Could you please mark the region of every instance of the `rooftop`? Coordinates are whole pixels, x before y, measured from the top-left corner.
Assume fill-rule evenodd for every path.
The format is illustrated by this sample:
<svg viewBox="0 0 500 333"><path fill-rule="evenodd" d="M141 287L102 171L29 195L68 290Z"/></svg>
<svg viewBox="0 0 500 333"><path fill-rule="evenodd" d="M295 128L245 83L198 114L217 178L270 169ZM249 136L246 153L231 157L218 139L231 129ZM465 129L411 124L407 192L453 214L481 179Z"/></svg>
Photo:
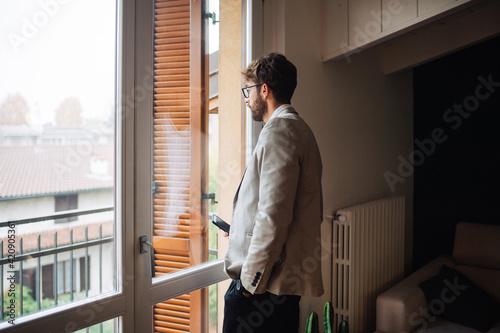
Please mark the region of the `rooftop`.
<svg viewBox="0 0 500 333"><path fill-rule="evenodd" d="M17 146L0 146L0 200L5 200L26 197L48 195L96 190L109 189L113 187L113 156L114 152L112 144L99 145L90 143L86 144L49 146L45 145Z"/></svg>

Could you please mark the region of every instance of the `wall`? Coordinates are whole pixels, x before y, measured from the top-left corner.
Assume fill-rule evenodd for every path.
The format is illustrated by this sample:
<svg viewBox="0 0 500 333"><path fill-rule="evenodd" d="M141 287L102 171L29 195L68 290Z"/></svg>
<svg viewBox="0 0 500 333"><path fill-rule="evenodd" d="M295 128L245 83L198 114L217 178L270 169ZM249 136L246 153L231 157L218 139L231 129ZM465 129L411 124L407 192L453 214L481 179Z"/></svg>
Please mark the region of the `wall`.
<svg viewBox="0 0 500 333"><path fill-rule="evenodd" d="M281 0L275 2L275 13L285 18L284 24L277 26L283 39L278 43L263 43L270 46L264 52L270 52L274 45L284 48L285 55L298 67L298 86L292 102L300 114L313 129L321 150L324 168L323 176L324 214L329 215L340 208L391 195L404 195L406 199L406 245L405 255L407 268L411 263L412 205L412 175L396 186L393 193L384 176L387 171L396 173L399 164L398 155L407 156L412 150L412 75L410 71L388 76L384 75L378 48L364 50L350 59L335 62L321 63L321 1ZM330 263L328 257L323 266L326 292L322 298L303 298L301 305L301 328L305 323L305 318L310 311L321 313L325 301L331 299ZM325 219L323 223L323 238L331 240L331 221Z"/></svg>
<svg viewBox="0 0 500 333"><path fill-rule="evenodd" d="M244 147L244 116L242 104L241 86L242 80L240 75L242 64L242 43L233 42L242 40L242 1L220 0L219 5L220 11L219 44L219 151L218 212L221 218L230 223L231 219L233 197L238 187L245 166L244 159L245 154ZM222 328L224 309L224 295L230 283L229 279L218 284L218 323ZM227 251L228 238L224 237L222 232L218 232L218 258L223 258ZM230 141L226 138L235 138ZM236 127L235 124L242 124Z"/></svg>
<svg viewBox="0 0 500 333"><path fill-rule="evenodd" d="M91 191L79 193L78 198L78 209L93 209L114 206L114 191L112 190ZM114 217L114 212L108 212L104 213L85 215L80 216L78 220L82 223L92 223L101 222L112 221Z"/></svg>
<svg viewBox="0 0 500 333"><path fill-rule="evenodd" d="M362 49L339 61L324 63L320 61L322 1L274 0L274 9L266 20L276 19L279 24L266 24L280 31L262 35L268 39L266 52L276 49L285 53L288 58L297 65L299 72L299 84L292 103L315 132L323 156L324 170L323 179L326 216L340 208L387 195L402 195L406 196L405 261L406 273L411 272L412 265L413 227L413 168L405 169L405 165L413 156L413 83L411 68L496 35L500 34L500 22L498 16L500 5L497 1L482 1L431 24L422 27L372 48ZM329 289L322 299L302 299L302 327L305 322L305 316L312 310L320 312L325 301L330 299ZM331 284L329 260L325 260L324 272L326 288ZM324 238L331 238L331 221L323 221Z"/></svg>
<svg viewBox="0 0 500 333"><path fill-rule="evenodd" d="M463 221L474 223L499 224L497 208L500 197L498 190L500 161L498 150L500 146L500 136L498 131L500 102L500 62L500 36L415 68L414 73L414 90L415 102L414 113L415 151L420 151L421 160L415 168L414 213L414 268L419 268L442 253L452 255L456 223ZM439 130L442 134L436 137L435 132Z"/></svg>
<svg viewBox="0 0 500 333"><path fill-rule="evenodd" d="M28 217L45 215L52 214L55 209L55 204L53 196L42 196L40 197L35 197L20 199L4 200L0 201L0 221L7 221L15 219L27 218ZM26 209L29 207L29 210Z"/></svg>
<svg viewBox="0 0 500 333"><path fill-rule="evenodd" d="M55 200L53 195L41 196L0 201L0 221L17 220L32 217L50 215L55 212ZM16 228L18 234L41 232L48 230L64 229L69 227L73 227L90 223L112 221L113 219L113 212L106 212L104 213L85 215L80 216L77 221L66 223L56 223L52 220L22 225L18 225ZM114 194L113 190L98 190L78 193L78 209L92 209L111 206L114 206Z"/></svg>

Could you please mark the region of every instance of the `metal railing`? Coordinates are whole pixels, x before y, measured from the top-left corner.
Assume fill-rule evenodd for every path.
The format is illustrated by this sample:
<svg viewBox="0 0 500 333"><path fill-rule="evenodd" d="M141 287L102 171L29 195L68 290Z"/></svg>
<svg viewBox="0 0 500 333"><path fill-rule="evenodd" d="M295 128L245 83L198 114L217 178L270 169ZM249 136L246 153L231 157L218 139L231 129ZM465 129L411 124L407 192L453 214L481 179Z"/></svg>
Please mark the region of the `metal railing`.
<svg viewBox="0 0 500 333"><path fill-rule="evenodd" d="M41 281L42 279L42 258L50 256L53 256L52 264L53 268L52 275L53 279L52 284L54 308L59 305L59 283L58 260L58 255L69 252L70 278L70 301L73 302L75 293L74 286L74 251L81 249L85 250L84 258L85 276L84 286L85 297L89 297L89 247L98 246L99 269L99 285L98 290L101 294L103 290L103 276L102 272L103 260L103 253L102 249L103 245L114 241L114 235L107 235L103 236L102 225L99 226L98 236L89 240L89 227L84 225L73 226L68 222L69 228L85 227L84 240L75 242L73 238L73 229L69 233L69 243L59 245L59 233L54 229L53 242L53 246L47 247L42 247L40 234L36 235L36 247L25 251L22 237L27 235L19 235L16 246L16 252L13 254L14 258L10 258L8 253L4 253L5 242L0 240L0 304L1 316L0 323L7 321L4 317L4 301L5 297L4 292L4 283L6 280L4 274L4 266L10 264L13 259L17 267L13 270L18 272L19 316L26 314L23 308L23 287L25 284L23 280L23 274L26 260L36 260L35 269L35 277L34 282L37 286L36 291L36 312L42 310L43 288ZM106 207L102 208L85 210L70 210L49 215L0 222L0 230L26 224L54 220L62 218L75 217L86 215L95 214L114 211L114 207ZM210 248L209 254L217 256L217 249ZM102 322L99 326L101 333L103 329ZM34 265L28 265L32 270ZM43 265L47 265L46 261Z"/></svg>
<svg viewBox="0 0 500 333"><path fill-rule="evenodd" d="M84 287L85 297L89 297L89 247L98 246L99 268L99 293L102 293L103 285L103 278L102 274L103 258L102 250L103 244L114 242L114 235L103 236L102 224L100 224L97 238L89 239L89 227L85 226L84 241L73 242L73 230L70 231L68 244L59 245L58 232L54 231L53 247L41 248L41 235L37 235L37 247L33 250L29 250L25 252L23 248L23 238L16 239L15 230L12 234L9 232L5 234L10 235L14 237L8 237L7 244L7 254L4 253L4 241L0 241L0 300L1 318L0 322L6 321L4 318L4 281L6 281L4 274L4 265L8 265L9 273L14 273L19 272L18 279L19 290L17 292L19 295L19 316L24 315L23 302L24 296L23 286L24 288L23 274L25 262L28 260L36 259L34 284L38 287L34 290L37 305L36 310L38 313L42 308L42 304L43 290L41 277L42 273L42 257L53 256L52 287L54 299L54 303L52 307L57 307L59 302L59 288L58 255L69 251L70 279L70 302L74 301L75 290L74 286L75 282L74 251L81 249L85 249L84 260ZM101 208L88 210L74 210L57 213L50 215L3 222L0 222L0 228L7 227L14 230L15 226L31 223L53 220L60 218L72 217L113 211L115 207L105 207ZM19 268L15 268L16 264L19 264ZM80 225L73 228L83 227ZM10 286L6 286L8 291Z"/></svg>

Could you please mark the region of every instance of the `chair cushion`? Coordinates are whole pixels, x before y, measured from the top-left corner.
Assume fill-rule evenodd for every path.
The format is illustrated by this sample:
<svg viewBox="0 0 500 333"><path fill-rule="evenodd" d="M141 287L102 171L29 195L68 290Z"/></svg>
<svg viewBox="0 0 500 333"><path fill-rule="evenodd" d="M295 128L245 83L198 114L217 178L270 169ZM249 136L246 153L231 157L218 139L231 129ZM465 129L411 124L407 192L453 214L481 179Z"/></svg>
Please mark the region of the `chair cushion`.
<svg viewBox="0 0 500 333"><path fill-rule="evenodd" d="M476 285L468 278L458 271L443 265L438 275L434 276L420 284L427 300L430 313L436 316L441 315L448 320L477 330L481 332L486 332L491 329L496 322L500 320L500 303Z"/></svg>
<svg viewBox="0 0 500 333"><path fill-rule="evenodd" d="M476 267L472 266L457 265L452 267L466 276L476 284L477 286L485 291L495 299L500 302L500 270L496 270Z"/></svg>

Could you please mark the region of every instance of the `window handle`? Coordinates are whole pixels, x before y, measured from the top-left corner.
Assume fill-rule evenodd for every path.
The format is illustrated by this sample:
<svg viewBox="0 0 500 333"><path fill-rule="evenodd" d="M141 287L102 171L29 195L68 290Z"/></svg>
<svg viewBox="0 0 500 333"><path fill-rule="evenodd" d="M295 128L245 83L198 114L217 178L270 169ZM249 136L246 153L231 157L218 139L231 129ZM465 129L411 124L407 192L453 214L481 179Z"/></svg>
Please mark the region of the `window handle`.
<svg viewBox="0 0 500 333"><path fill-rule="evenodd" d="M218 203L219 202L215 200L215 193L202 193L201 198L203 200L210 200L212 205L216 203Z"/></svg>
<svg viewBox="0 0 500 333"><path fill-rule="evenodd" d="M141 254L149 252L148 251L145 247L146 245L150 247L150 252L149 250L150 255L151 271L152 278L153 277L155 277L155 273L154 256L154 247L152 243L147 240L147 236L141 236L140 239L140 252Z"/></svg>

